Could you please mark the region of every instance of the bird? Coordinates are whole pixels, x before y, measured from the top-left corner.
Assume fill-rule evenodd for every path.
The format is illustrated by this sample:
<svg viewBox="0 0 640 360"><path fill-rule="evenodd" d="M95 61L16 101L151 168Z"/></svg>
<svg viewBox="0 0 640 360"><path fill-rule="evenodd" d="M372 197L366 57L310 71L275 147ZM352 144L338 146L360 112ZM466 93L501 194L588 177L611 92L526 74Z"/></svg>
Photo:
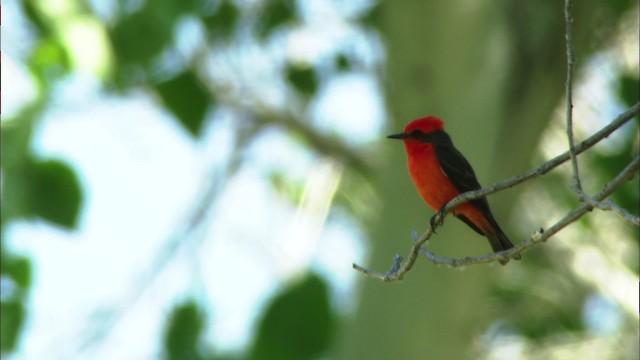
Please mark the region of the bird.
<svg viewBox="0 0 640 360"><path fill-rule="evenodd" d="M444 129L444 122L436 116L428 116L411 121L405 128L403 132L387 136L387 138L400 140L404 142L408 160L408 168L410 176L419 194L426 203L437 212L441 213L447 203L460 194L467 192L481 189L475 173L469 162L454 145L449 135ZM486 196L463 203L454 209L452 213L477 233L487 238L494 252L499 252L513 248L513 244L498 224L493 215ZM505 265L509 259L499 259L500 264ZM521 259L520 254L512 255L513 259ZM430 219L432 227L435 216Z"/></svg>

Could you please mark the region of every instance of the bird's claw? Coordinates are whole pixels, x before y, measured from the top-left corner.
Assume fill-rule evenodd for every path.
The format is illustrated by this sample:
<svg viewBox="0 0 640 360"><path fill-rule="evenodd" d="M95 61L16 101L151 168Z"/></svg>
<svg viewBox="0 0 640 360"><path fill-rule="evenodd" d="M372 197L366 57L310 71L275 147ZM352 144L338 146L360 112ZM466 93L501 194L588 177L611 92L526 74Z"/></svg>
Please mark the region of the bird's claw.
<svg viewBox="0 0 640 360"><path fill-rule="evenodd" d="M437 214L437 213L431 217L429 222L431 227L432 228L434 233L436 233L435 230L435 222Z"/></svg>
<svg viewBox="0 0 640 360"><path fill-rule="evenodd" d="M433 215L430 220L430 225L432 229L434 234L436 233L435 229L437 224L439 226L443 225L444 217L444 205L443 208L442 208Z"/></svg>

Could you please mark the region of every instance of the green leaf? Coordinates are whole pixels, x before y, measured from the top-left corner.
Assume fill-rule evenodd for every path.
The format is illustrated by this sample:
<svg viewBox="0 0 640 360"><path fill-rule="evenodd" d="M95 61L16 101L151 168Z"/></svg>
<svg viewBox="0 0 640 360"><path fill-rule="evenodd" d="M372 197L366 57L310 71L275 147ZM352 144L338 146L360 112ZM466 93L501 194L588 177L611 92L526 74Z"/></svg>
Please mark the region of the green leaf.
<svg viewBox="0 0 640 360"><path fill-rule="evenodd" d="M304 189L304 183L293 179L284 172L274 170L268 174L268 178L273 189L276 193L285 198L293 204L298 204L302 196Z"/></svg>
<svg viewBox="0 0 640 360"><path fill-rule="evenodd" d="M362 16L360 20L362 24L376 28L381 29L382 20L383 18L381 2L376 2L368 11L364 16Z"/></svg>
<svg viewBox="0 0 640 360"><path fill-rule="evenodd" d="M116 55L119 61L125 64L149 64L166 46L172 42L172 36L173 23L169 21L163 21L163 18L155 11L139 11L118 22L110 35L113 43Z"/></svg>
<svg viewBox="0 0 640 360"><path fill-rule="evenodd" d="M0 197L1 217L3 226L6 222L16 219L27 218L33 215L30 207L31 191L30 182L31 178L29 170L32 163L30 147L33 129L41 117L46 105L44 99L40 98L33 103L26 106L12 119L7 119L0 128L1 146L2 185Z"/></svg>
<svg viewBox="0 0 640 360"><path fill-rule="evenodd" d="M620 77L619 82L620 83L619 92L620 97L624 102L626 106L630 107L637 103L640 99L640 78L636 75L625 74Z"/></svg>
<svg viewBox="0 0 640 360"><path fill-rule="evenodd" d="M309 67L296 66L291 64L290 63L286 69L286 76L289 83L297 90L301 93L307 96L312 96L316 93L318 86L318 82L314 68L309 66Z"/></svg>
<svg viewBox="0 0 640 360"><path fill-rule="evenodd" d="M599 0L604 6L609 8L613 12L615 17L618 18L624 13L638 3L634 0Z"/></svg>
<svg viewBox="0 0 640 360"><path fill-rule="evenodd" d="M46 17L44 17L40 8L42 5L35 1L24 1L18 3L22 5L23 11L27 18L35 28L40 36L47 36L52 35L52 31L50 21L47 21Z"/></svg>
<svg viewBox="0 0 640 360"><path fill-rule="evenodd" d="M211 38L229 38L233 33L240 15L240 12L231 0L223 0L216 11L212 14L203 18L204 23L208 30Z"/></svg>
<svg viewBox="0 0 640 360"><path fill-rule="evenodd" d="M179 305L173 311L165 335L165 349L167 354L167 358L171 360L182 360L201 359L202 357L198 352L198 342L204 327L205 319L205 314L199 309L197 304L191 300Z"/></svg>
<svg viewBox="0 0 640 360"><path fill-rule="evenodd" d="M213 96L199 78L192 71L188 70L167 81L157 84L156 89L167 109L173 113L178 119L182 126L190 132L193 136L197 137L202 130L209 104L214 101Z"/></svg>
<svg viewBox="0 0 640 360"><path fill-rule="evenodd" d="M294 4L292 0L270 0L263 10L261 19L257 25L257 35L259 39L264 40L280 27L292 21L295 17Z"/></svg>
<svg viewBox="0 0 640 360"><path fill-rule="evenodd" d="M7 254L3 248L2 259L2 263L0 264L1 274L10 278L14 281L16 285L25 290L31 286L32 274L32 268L30 260L25 257Z"/></svg>
<svg viewBox="0 0 640 360"><path fill-rule="evenodd" d="M78 180L72 169L63 162L56 160L50 160L46 161L36 162L29 167L31 192L30 205L34 214L43 218L55 224L68 228L72 228L76 226L77 221L82 200L82 191Z"/></svg>
<svg viewBox="0 0 640 360"><path fill-rule="evenodd" d="M56 80L61 78L70 72L72 67L68 52L65 46L53 37L48 38L43 38L36 46L29 59L29 65L32 72L40 82L41 86L48 87Z"/></svg>
<svg viewBox="0 0 640 360"><path fill-rule="evenodd" d="M172 0L157 0L155 1L148 1L146 4L146 11L161 11L163 15L169 22L173 23L182 15L190 13L194 13L198 11L198 6L199 0L182 0L178 1Z"/></svg>
<svg viewBox="0 0 640 360"><path fill-rule="evenodd" d="M23 326L25 314L24 300L31 284L31 264L29 259L21 256L17 256L6 250L4 244L0 242L0 270L3 280L7 278L12 279L17 288L9 287L3 290L2 302L0 304L0 350L4 354L15 350L20 335L23 331Z"/></svg>
<svg viewBox="0 0 640 360"><path fill-rule="evenodd" d="M601 183L606 183L616 176L622 169L632 162L635 156L634 149L637 140L638 126L636 122L627 124L622 137L623 145L617 153L604 153L593 152L590 156L589 161L594 163L590 167L598 170L597 177ZM633 179L619 187L616 191L612 193L610 198L618 205L635 215L640 212L640 196L639 177L636 175Z"/></svg>
<svg viewBox="0 0 640 360"><path fill-rule="evenodd" d="M311 274L300 282L291 286L275 297L267 308L263 317L258 325L257 336L250 353L250 360L269 360L273 359L286 360L294 360L317 359L325 352L330 342L333 332L335 319L330 309L327 288L323 280L316 275Z"/></svg>
<svg viewBox="0 0 640 360"><path fill-rule="evenodd" d="M335 57L335 63L336 67L339 71L343 72L351 70L352 66L351 61L345 54L341 53Z"/></svg>
<svg viewBox="0 0 640 360"><path fill-rule="evenodd" d="M22 327L24 323L25 313L24 305L18 301L13 300L11 301L3 301L0 305L0 349L3 354L13 351L16 347Z"/></svg>

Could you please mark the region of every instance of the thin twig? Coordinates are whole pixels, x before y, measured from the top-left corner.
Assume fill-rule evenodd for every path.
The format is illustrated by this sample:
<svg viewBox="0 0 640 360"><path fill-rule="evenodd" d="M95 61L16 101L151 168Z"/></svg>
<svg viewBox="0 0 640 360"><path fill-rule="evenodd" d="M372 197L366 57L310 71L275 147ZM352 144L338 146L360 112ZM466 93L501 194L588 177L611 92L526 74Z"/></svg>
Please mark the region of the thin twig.
<svg viewBox="0 0 640 360"><path fill-rule="evenodd" d="M612 200L608 200L601 202L595 201L594 199L587 197L586 200L587 201L596 208L605 211L612 211L618 215L623 219L628 222L636 226L640 226L640 216L633 215L630 212L616 204Z"/></svg>
<svg viewBox="0 0 640 360"><path fill-rule="evenodd" d="M391 268L387 273L383 273L363 267L354 263L352 265L354 269L366 275L385 281L389 282L391 281L400 280L399 278L397 279L394 278L394 275L399 273L402 265L403 257L397 253L394 258L393 264Z"/></svg>
<svg viewBox="0 0 640 360"><path fill-rule="evenodd" d="M566 92L566 128L569 145L569 150L573 171L574 184L572 186L578 194L582 194L582 188L579 173L578 163L574 148L573 127L572 111L573 107L572 98L572 88L575 56L572 39L572 23L573 21L571 13L572 4L572 0L565 0L565 9L564 7L565 23L566 55L567 59L567 70L565 86Z"/></svg>
<svg viewBox="0 0 640 360"><path fill-rule="evenodd" d="M639 155L627 165L624 170L613 179L609 183L604 186L602 191L598 194L592 198L597 201L602 201L612 193L616 189L625 182L631 180L634 176L634 172L640 170L640 155Z"/></svg>
<svg viewBox="0 0 640 360"><path fill-rule="evenodd" d="M581 182L578 161L575 153L574 146L573 120L572 113L573 105L572 96L573 78L575 59L575 53L572 38L572 0L565 0L564 14L565 18L565 31L566 47L567 69L565 86L566 92L566 129L573 174L573 183L571 187L578 195L580 201L589 203L595 207L604 210L613 210L620 215L626 220L638 226L638 217L632 215L625 210L614 204L610 201L604 202L599 202L592 198L584 192Z"/></svg>
<svg viewBox="0 0 640 360"><path fill-rule="evenodd" d="M580 201L586 202L590 204L594 207L606 211L610 210L619 215L625 220L637 226L640 226L640 217L632 214L614 203L610 199L604 202L600 202L591 197L584 192L580 179L578 162L574 148L573 124L572 111L573 107L572 96L573 78L575 59L575 53L572 38L572 26L573 20L572 15L572 0L565 0L564 17L565 15L565 29L567 68L566 81L565 85L566 91L566 129L569 146L569 152L571 159L574 183L572 187L578 194Z"/></svg>
<svg viewBox="0 0 640 360"><path fill-rule="evenodd" d="M442 225L442 220L455 208L461 204L514 186L525 181L545 174L556 167L570 159L570 155L568 151L545 162L539 166L523 173L496 183L486 188L461 194L448 202L441 213L437 213L433 227L429 227L414 243L406 260L398 267L398 259L403 259L397 254L395 258L392 270L384 274L361 266L354 263L353 268L358 271L386 282L402 280L405 274L411 270L420 252L422 247L432 237L434 229ZM476 263L486 263L509 258L525 250L546 239L594 207L591 203L586 203L569 213L555 225L539 234L535 234L528 240L507 251L476 257L460 259L452 259L442 258L430 253L426 255L432 262L443 263L453 266L458 266ZM596 133L575 146L575 154L577 155L590 148L609 135L640 112L640 101ZM600 198L607 188L606 186L604 191L594 197L595 201L600 201L611 192ZM637 158L631 165L639 163ZM612 184L620 175L607 185ZM623 172L627 171L628 166Z"/></svg>

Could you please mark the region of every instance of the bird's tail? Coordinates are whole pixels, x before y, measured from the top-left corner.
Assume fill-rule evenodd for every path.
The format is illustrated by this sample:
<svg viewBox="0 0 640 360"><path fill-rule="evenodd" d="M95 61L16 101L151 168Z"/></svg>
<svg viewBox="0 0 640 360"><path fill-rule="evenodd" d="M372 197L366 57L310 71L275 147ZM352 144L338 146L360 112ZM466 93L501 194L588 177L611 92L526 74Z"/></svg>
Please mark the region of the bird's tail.
<svg viewBox="0 0 640 360"><path fill-rule="evenodd" d="M460 212L456 213L456 216L479 234L487 237L494 252L500 252L515 247L500 227L489 210L487 209L483 212L474 208L467 208L465 213ZM520 254L516 254L511 257L513 259L520 260L521 258ZM506 259L504 260L498 260L503 266L510 260ZM468 216L472 216L473 222Z"/></svg>
<svg viewBox="0 0 640 360"><path fill-rule="evenodd" d="M509 239L499 226L494 219L493 224L493 232L485 232L488 239L494 252L498 252L510 249L514 247L513 243ZM512 257L513 259L520 260L521 258L520 253ZM507 260L500 260L500 264L504 265L509 261Z"/></svg>

